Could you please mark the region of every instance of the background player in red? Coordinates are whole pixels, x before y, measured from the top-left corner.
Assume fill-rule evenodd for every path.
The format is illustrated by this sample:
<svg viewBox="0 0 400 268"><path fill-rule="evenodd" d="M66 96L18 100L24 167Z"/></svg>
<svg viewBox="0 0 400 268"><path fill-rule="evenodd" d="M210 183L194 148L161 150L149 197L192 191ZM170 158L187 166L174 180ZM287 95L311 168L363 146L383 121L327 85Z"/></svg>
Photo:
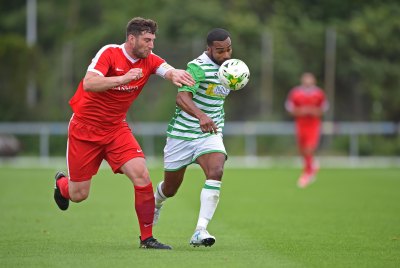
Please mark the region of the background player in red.
<svg viewBox="0 0 400 268"><path fill-rule="evenodd" d="M320 88L316 86L316 81L315 76L311 73L304 73L301 77L301 84L291 90L286 101L286 108L291 115L295 117L296 132L298 147L303 158L304 166L303 172L298 181L298 186L303 188L315 180L315 176L318 168L314 160L314 154L319 142L320 136L321 117L328 108L328 103L324 93Z"/></svg>
<svg viewBox="0 0 400 268"><path fill-rule="evenodd" d="M69 101L73 111L68 130L67 158L68 178L63 172L58 172L55 177L56 181L54 195L54 199L61 210L66 210L69 205L69 201L80 202L88 198L92 176L96 174L103 159L107 161L115 173L123 173L133 182L135 195L135 208L140 228L140 247L145 248L168 249L172 248L159 242L152 236L152 227L154 211L154 198L152 185L146 165L144 153L133 135L125 119L127 111L132 103L137 97L152 74L156 74L170 81L179 87L183 85L194 86L194 81L190 74L183 70L178 70L169 65L160 57L152 53L158 23L148 19L134 18L127 24L125 44L119 45L107 45L100 49L88 67L86 75L80 83L75 94Z"/></svg>

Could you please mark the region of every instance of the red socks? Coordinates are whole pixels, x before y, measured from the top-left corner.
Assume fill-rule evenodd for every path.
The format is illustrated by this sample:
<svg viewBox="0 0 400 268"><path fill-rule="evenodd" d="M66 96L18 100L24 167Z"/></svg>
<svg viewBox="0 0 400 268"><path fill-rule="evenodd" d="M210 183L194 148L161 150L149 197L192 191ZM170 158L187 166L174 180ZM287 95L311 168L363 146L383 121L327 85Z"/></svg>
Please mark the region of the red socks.
<svg viewBox="0 0 400 268"><path fill-rule="evenodd" d="M70 199L69 191L68 186L68 179L67 177L63 177L60 179L56 181L57 185L60 190L61 194L64 198Z"/></svg>
<svg viewBox="0 0 400 268"><path fill-rule="evenodd" d="M139 223L141 236L142 241L152 236L152 227L154 216L155 202L153 190L152 183L147 184L149 185L143 186L134 186L135 192L135 208L137 215Z"/></svg>
<svg viewBox="0 0 400 268"><path fill-rule="evenodd" d="M304 156L304 171L308 173L311 173L313 169L313 156L311 155L308 155Z"/></svg>
<svg viewBox="0 0 400 268"><path fill-rule="evenodd" d="M154 216L155 203L153 189L151 182L147 186L134 186L135 194L135 208L137 215L139 223L141 236L141 240L144 240L152 236L152 227ZM60 190L62 196L68 199L70 199L68 187L68 177L63 177L57 181L57 185Z"/></svg>

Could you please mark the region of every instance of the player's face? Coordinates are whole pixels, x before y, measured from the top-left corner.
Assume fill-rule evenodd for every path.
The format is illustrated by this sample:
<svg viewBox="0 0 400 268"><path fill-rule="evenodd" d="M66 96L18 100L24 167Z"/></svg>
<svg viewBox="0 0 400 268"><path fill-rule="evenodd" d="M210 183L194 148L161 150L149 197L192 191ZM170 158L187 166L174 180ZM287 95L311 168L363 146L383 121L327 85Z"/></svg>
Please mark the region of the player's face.
<svg viewBox="0 0 400 268"><path fill-rule="evenodd" d="M133 54L135 58L140 58L142 59L147 58L152 51L154 47L155 35L147 32L144 33L136 37L132 35L128 36L130 37L129 39L131 43L132 49L132 54Z"/></svg>
<svg viewBox="0 0 400 268"><path fill-rule="evenodd" d="M212 46L208 46L207 51L209 56L216 64L220 65L227 60L231 59L232 52L232 48L231 39L228 37L226 40L222 41L214 41Z"/></svg>
<svg viewBox="0 0 400 268"><path fill-rule="evenodd" d="M314 76L310 74L305 74L301 77L301 81L302 85L307 86L305 87L310 87L315 85L316 81Z"/></svg>

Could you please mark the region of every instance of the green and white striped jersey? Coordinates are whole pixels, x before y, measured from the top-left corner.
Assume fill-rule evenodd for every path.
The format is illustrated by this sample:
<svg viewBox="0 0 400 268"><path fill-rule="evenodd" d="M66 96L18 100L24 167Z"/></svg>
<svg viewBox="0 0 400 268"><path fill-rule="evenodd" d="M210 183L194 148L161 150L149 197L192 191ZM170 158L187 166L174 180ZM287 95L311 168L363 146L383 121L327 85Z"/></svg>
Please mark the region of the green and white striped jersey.
<svg viewBox="0 0 400 268"><path fill-rule="evenodd" d="M184 86L178 89L178 91L188 91L193 93L193 100L197 107L209 116L215 123L218 127L218 131L222 132L224 125L224 107L223 107L225 99L230 92L231 91L221 85L218 79L217 73L220 66L213 62L204 51L204 53L194 60L188 63L187 71L191 74L196 82L195 86L192 87ZM177 106L173 118L170 120L167 131L167 136L173 138L187 140L192 140L209 136L214 134L204 133L200 130L199 120L184 112L181 108Z"/></svg>

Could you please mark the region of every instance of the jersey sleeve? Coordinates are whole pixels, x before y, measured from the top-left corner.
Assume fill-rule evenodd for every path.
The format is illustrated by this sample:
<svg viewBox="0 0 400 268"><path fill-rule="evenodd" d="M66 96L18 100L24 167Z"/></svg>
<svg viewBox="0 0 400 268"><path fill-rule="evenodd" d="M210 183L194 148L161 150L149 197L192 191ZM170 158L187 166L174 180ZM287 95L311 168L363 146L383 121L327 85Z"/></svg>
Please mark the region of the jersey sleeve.
<svg viewBox="0 0 400 268"><path fill-rule="evenodd" d="M166 73L170 70L174 69L174 67L173 67L167 63L164 59L157 55L152 53L151 55L152 59L152 67L151 72L152 74L156 74L164 78Z"/></svg>
<svg viewBox="0 0 400 268"><path fill-rule="evenodd" d="M192 76L195 81L195 85L191 87L185 85L179 88L178 87L178 92L180 92L185 91L190 92L194 95L195 95L197 90L199 87L200 83L204 80L205 80L205 73L203 69L199 66L195 64L191 63L189 63L186 71Z"/></svg>
<svg viewBox="0 0 400 268"><path fill-rule="evenodd" d="M295 107L294 98L294 94L295 90L293 88L289 93L287 98L285 102L285 109L289 112L293 112L293 111Z"/></svg>
<svg viewBox="0 0 400 268"><path fill-rule="evenodd" d="M321 97L321 101L320 108L324 111L322 112L327 112L325 111L329 110L329 103L323 90L321 88L320 90Z"/></svg>
<svg viewBox="0 0 400 268"><path fill-rule="evenodd" d="M104 46L104 47L100 49L92 60L92 61L87 70L88 71L94 72L102 76L106 76L106 75L112 64L111 63L111 53L112 53L108 46Z"/></svg>
<svg viewBox="0 0 400 268"><path fill-rule="evenodd" d="M163 62L162 64L158 66L155 73L160 76L164 78L166 73L170 70L176 69L170 65L166 62Z"/></svg>

